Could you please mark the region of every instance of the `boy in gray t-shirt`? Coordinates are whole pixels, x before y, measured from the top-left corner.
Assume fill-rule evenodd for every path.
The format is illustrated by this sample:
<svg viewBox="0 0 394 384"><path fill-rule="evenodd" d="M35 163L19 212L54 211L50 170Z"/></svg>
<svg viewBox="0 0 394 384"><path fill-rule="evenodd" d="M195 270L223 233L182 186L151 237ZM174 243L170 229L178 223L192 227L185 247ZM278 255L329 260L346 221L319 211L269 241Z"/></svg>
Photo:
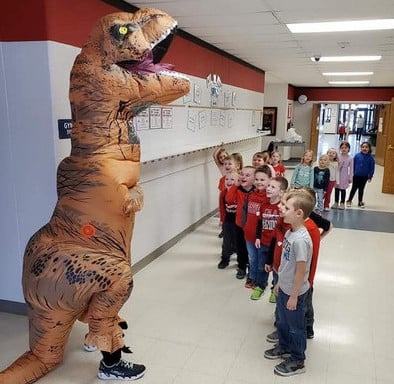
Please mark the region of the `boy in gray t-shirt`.
<svg viewBox="0 0 394 384"><path fill-rule="evenodd" d="M264 356L269 359L286 358L283 362L275 366L274 371L283 377L305 372L304 363L307 337L305 323L306 298L309 288L308 278L312 254L312 242L307 230L304 225L304 221L310 214L314 207L314 202L309 193L303 190L292 190L285 195L282 201L281 210L284 222L290 225L291 229L286 232L284 240L280 266L278 272L279 278L275 289L277 296L277 308L278 314L276 323L279 339L278 345L271 349L265 351Z"/></svg>

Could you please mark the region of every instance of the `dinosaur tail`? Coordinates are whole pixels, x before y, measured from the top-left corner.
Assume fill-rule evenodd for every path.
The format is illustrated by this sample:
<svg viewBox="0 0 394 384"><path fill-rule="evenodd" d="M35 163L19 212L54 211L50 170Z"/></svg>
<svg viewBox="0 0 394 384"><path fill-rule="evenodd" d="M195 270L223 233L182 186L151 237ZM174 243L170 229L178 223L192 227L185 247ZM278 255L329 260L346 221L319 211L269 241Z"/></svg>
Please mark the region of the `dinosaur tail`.
<svg viewBox="0 0 394 384"><path fill-rule="evenodd" d="M4 371L0 372L0 383L9 384L28 384L33 383L42 377L55 367L53 366L49 366L45 364L36 356L30 351L28 351L21 356L13 363L7 368Z"/></svg>

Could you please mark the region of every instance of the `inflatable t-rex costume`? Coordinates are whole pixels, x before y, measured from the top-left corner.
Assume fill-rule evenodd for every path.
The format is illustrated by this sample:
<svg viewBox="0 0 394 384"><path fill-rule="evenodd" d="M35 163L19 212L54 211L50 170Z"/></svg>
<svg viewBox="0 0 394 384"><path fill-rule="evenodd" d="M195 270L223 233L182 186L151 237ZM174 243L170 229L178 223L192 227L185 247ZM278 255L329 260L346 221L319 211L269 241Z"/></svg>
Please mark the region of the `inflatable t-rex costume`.
<svg viewBox="0 0 394 384"><path fill-rule="evenodd" d="M158 64L169 46L176 23L170 16L156 9L142 9L134 13L115 13L102 18L93 30L89 39L75 60L70 76L70 98L73 121L71 154L59 164L57 178L58 201L50 221L31 237L25 250L23 272L23 290L28 309L30 340L30 350L0 374L0 384L21 384L32 383L54 368L62 361L66 343L75 320L88 322L89 330L85 343L98 347L107 356L120 352L124 346L118 313L130 294L133 287L130 254L130 248L135 212L141 209L143 196L138 183L140 168L140 147L135 135L130 134L129 121L139 112L153 103L167 104L188 93L190 84L186 77L169 70L169 66Z"/></svg>

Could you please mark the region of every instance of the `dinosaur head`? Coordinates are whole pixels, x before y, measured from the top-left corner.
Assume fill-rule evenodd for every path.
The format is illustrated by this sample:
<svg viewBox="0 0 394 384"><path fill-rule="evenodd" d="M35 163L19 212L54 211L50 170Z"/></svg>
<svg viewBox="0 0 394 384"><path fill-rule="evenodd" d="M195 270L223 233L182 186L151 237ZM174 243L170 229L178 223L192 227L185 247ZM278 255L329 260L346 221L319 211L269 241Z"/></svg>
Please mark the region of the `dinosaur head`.
<svg viewBox="0 0 394 384"><path fill-rule="evenodd" d="M71 70L69 95L73 119L72 143L73 153L80 152L90 153L105 145L130 143L128 122L141 111L153 104L168 104L188 93L191 85L185 75L172 71L172 66L160 62L170 45L176 26L175 20L162 11L146 8L133 13L120 12L107 15L100 19L92 31L88 40L77 57Z"/></svg>
<svg viewBox="0 0 394 384"><path fill-rule="evenodd" d="M184 95L189 91L190 83L185 75L172 71L174 65L168 64L162 64L161 60L169 48L178 23L169 15L159 10L150 8L145 8L132 13L119 12L105 16L97 24L91 35L89 44L91 44L100 51L101 66L109 68L115 65L131 74L147 81L153 81L148 78L161 79L170 78L177 90L172 96L172 101ZM163 100L157 100L160 104Z"/></svg>

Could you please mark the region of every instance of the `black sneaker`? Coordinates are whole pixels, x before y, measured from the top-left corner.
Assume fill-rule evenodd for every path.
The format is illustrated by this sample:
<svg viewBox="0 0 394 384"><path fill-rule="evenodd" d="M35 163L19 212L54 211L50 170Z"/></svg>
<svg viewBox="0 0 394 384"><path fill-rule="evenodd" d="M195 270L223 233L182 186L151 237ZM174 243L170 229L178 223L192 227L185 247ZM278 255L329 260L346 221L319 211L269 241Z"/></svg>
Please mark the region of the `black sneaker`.
<svg viewBox="0 0 394 384"><path fill-rule="evenodd" d="M223 269L227 267L229 264L229 262L224 260L221 260L218 265L219 270L220 269Z"/></svg>
<svg viewBox="0 0 394 384"><path fill-rule="evenodd" d="M114 366L107 367L102 360L100 363L98 374L98 378L104 380L126 380L130 381L135 380L141 378L144 374L146 369L144 365L134 364L130 362L125 361L121 359L118 363L113 365Z"/></svg>
<svg viewBox="0 0 394 384"><path fill-rule="evenodd" d="M304 362L298 362L290 358L289 358L274 367L274 372L279 375L282 376L291 376L297 374L304 373L305 369Z"/></svg>
<svg viewBox="0 0 394 384"><path fill-rule="evenodd" d="M264 352L264 357L268 359L278 359L282 358L284 359L290 357L290 353L286 351L282 350L282 349L279 345L275 345L274 348L269 349Z"/></svg>
<svg viewBox="0 0 394 384"><path fill-rule="evenodd" d="M238 268L237 271L236 278L239 279L244 279L246 276L246 271L240 268Z"/></svg>
<svg viewBox="0 0 394 384"><path fill-rule="evenodd" d="M312 327L307 327L307 339L313 339L314 337L314 331Z"/></svg>
<svg viewBox="0 0 394 384"><path fill-rule="evenodd" d="M278 331L276 330L266 336L266 341L270 342L271 343L277 343L279 342Z"/></svg>

